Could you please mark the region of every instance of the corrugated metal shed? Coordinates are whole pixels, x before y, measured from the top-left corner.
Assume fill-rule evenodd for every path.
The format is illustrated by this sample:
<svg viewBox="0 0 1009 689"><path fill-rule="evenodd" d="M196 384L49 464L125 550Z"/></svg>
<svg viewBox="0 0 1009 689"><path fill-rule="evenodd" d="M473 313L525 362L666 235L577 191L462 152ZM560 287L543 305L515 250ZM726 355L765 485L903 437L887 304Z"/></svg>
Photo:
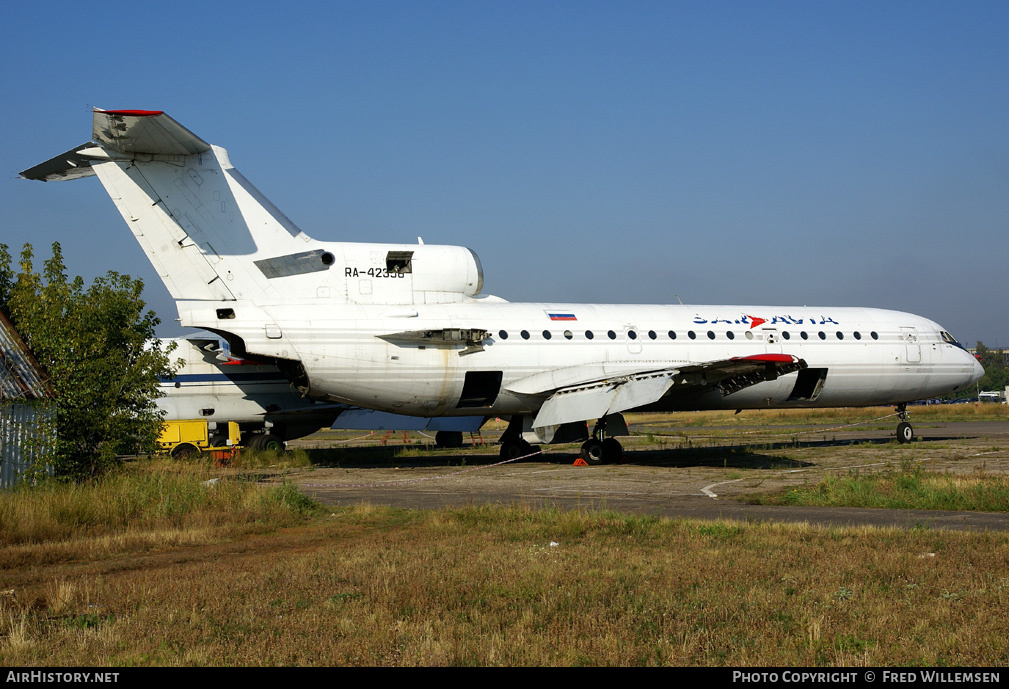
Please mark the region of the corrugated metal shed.
<svg viewBox="0 0 1009 689"><path fill-rule="evenodd" d="M48 382L45 374L4 314L0 313L0 488L12 486L27 472L38 464L55 440L55 408L53 403L54 393Z"/></svg>

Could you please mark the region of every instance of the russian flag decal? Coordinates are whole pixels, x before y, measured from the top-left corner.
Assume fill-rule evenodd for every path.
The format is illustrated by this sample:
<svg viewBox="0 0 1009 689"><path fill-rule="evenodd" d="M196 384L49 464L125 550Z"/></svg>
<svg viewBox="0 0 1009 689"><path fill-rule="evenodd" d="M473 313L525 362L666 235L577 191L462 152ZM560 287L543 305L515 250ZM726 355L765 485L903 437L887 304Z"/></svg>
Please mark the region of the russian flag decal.
<svg viewBox="0 0 1009 689"><path fill-rule="evenodd" d="M574 313L568 312L546 312L551 321L576 321L577 319Z"/></svg>

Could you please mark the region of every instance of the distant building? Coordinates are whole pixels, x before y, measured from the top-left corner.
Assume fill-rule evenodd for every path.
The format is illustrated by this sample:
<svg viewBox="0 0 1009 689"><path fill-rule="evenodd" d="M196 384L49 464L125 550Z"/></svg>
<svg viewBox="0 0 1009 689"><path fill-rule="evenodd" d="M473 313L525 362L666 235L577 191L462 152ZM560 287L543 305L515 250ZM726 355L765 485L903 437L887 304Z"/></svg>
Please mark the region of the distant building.
<svg viewBox="0 0 1009 689"><path fill-rule="evenodd" d="M1003 358L1004 363L1009 366L1009 348L988 348L990 352L1000 354ZM977 348L968 348L968 351L972 354L976 356L977 354Z"/></svg>
<svg viewBox="0 0 1009 689"><path fill-rule="evenodd" d="M30 472L51 470L43 464L55 441L55 396L46 376L7 318L0 312L0 489L12 486Z"/></svg>

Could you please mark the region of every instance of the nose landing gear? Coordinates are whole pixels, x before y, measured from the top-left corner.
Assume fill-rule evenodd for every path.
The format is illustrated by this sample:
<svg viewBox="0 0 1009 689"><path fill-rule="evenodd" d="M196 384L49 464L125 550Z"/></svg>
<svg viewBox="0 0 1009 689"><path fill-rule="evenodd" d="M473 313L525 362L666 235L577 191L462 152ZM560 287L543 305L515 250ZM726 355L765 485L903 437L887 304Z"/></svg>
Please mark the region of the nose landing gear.
<svg viewBox="0 0 1009 689"><path fill-rule="evenodd" d="M896 429L897 438L899 443L904 444L911 443L915 438L914 430L908 420L909 416L906 408L906 404L901 403L896 408L898 417L901 419Z"/></svg>

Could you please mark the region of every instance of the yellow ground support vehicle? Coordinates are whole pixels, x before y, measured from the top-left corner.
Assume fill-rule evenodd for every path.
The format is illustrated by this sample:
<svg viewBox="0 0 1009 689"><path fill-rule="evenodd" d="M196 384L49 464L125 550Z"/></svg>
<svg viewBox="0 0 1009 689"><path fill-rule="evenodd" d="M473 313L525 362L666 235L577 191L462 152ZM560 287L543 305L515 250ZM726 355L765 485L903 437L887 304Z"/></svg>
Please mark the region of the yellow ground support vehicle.
<svg viewBox="0 0 1009 689"><path fill-rule="evenodd" d="M179 459L198 456L204 451L216 449L229 450L240 445L241 435L238 422L219 423L202 420L182 420L180 421L165 421L158 443L161 449L169 453L174 458Z"/></svg>

